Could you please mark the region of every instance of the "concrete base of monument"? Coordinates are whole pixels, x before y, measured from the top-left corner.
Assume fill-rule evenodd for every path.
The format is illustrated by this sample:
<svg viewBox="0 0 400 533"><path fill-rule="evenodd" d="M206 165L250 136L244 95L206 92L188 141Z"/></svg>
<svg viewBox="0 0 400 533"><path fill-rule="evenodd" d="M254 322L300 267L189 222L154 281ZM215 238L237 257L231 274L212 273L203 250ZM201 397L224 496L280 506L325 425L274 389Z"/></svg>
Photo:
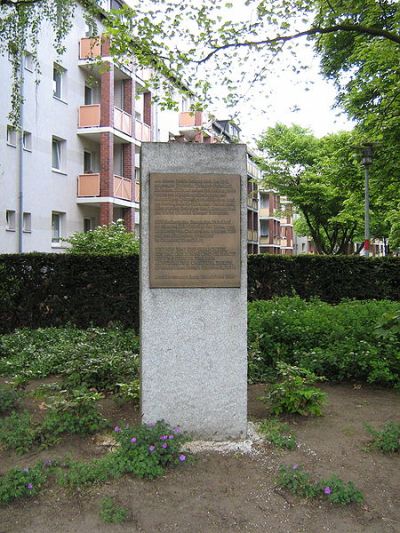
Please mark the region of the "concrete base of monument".
<svg viewBox="0 0 400 533"><path fill-rule="evenodd" d="M145 143L142 147L141 211L141 258L140 290L141 304L141 406L143 422L148 423L163 420L201 438L216 440L231 438L244 439L247 433L247 182L246 149L245 145ZM223 271L228 279L234 274L235 284L218 285ZM192 281L197 278L207 280L203 285ZM163 284L164 279L174 281L175 285ZM156 283L152 283L150 271L155 273Z"/></svg>

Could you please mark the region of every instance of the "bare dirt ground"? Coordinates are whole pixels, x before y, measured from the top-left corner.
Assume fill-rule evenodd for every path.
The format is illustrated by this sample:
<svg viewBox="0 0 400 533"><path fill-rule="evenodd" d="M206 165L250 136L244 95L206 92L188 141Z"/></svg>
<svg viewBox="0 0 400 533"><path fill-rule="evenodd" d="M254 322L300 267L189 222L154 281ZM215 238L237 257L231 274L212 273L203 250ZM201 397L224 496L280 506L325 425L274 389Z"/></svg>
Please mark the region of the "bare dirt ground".
<svg viewBox="0 0 400 533"><path fill-rule="evenodd" d="M290 428L297 434L298 450L282 451L267 444L256 444L251 454L204 452L196 455L193 463L168 471L164 477L150 481L127 476L113 482L72 493L51 484L40 496L0 508L0 533L23 532L37 533L142 532L175 532L208 533L244 531L321 533L326 531L335 532L400 532L400 455L386 456L377 452L364 451L368 436L364 428L365 421L379 428L387 420L399 420L400 406L400 394L393 391L367 387L355 388L349 385L321 385L329 395L324 417L314 418L289 417ZM276 476L280 464L301 464L316 477L324 477L334 473L346 481L352 480L365 496L365 503L343 507L333 505L325 501L307 501L280 490L276 485ZM87 459L105 452L97 437L69 438L55 448L21 457L7 452L0 453L0 474L15 464L23 467L42 459L61 457L68 453L77 458ZM129 508L129 520L121 525L105 525L99 517L100 500L105 496L112 496L122 505ZM249 387L249 419L256 422L268 415L264 404L257 399L263 392L263 386ZM124 418L130 421L138 420L138 413L125 408L121 410L105 403L103 407L105 414L116 421Z"/></svg>

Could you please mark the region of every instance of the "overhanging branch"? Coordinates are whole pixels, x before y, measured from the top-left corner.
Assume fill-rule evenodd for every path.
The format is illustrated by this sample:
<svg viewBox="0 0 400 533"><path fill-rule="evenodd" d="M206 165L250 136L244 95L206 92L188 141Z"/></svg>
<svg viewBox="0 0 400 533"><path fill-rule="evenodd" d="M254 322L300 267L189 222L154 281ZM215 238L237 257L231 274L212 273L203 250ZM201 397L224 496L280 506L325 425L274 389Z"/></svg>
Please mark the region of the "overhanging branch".
<svg viewBox="0 0 400 533"><path fill-rule="evenodd" d="M230 43L216 47L203 58L195 62L199 64L207 61L216 54L221 51L233 48L258 47L267 45L271 45L283 43L300 38L310 36L328 34L339 32L351 32L376 37L380 37L400 45L400 35L383 29L347 23L345 24L339 24L327 27L327 28L316 27L300 32L289 35L279 36L258 41L250 41Z"/></svg>

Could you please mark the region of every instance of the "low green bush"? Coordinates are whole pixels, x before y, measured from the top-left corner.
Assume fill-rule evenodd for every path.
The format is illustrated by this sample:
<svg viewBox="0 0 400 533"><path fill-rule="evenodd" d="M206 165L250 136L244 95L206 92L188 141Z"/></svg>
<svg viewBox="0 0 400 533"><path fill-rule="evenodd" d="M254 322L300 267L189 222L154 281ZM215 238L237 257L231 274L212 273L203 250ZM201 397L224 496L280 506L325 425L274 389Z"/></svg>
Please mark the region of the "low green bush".
<svg viewBox="0 0 400 533"><path fill-rule="evenodd" d="M384 424L382 430L377 430L373 428L369 425L366 425L367 432L372 436L372 440L369 444L369 448L376 449L384 453L394 453L400 451L400 423L390 421Z"/></svg>
<svg viewBox="0 0 400 533"><path fill-rule="evenodd" d="M248 322L249 368L249 381L253 383L271 380L277 363L283 362L304 368L335 381L356 380L390 386L396 385L400 379L400 333L393 327L383 338L379 326L382 322L382 316L386 313L395 314L399 308L399 303L388 301L346 301L336 305L331 305L319 300L305 301L297 297L283 297L267 301L257 301L249 304Z"/></svg>
<svg viewBox="0 0 400 533"><path fill-rule="evenodd" d="M316 382L324 379L305 369L300 368L282 363L278 363L278 370L279 382L267 387L267 392L265 400L270 406L273 413L277 415L282 414L299 414L304 416L311 415L320 416L323 403L326 401L326 394L312 385Z"/></svg>
<svg viewBox="0 0 400 533"><path fill-rule="evenodd" d="M352 503L361 503L363 500L363 495L354 485L351 481L346 483L335 475L330 476L329 478L320 480L316 482L313 481L310 474L304 471L300 466L295 464L292 467L281 465L277 481L279 486L288 490L293 494L308 498L326 498L330 502L344 505Z"/></svg>

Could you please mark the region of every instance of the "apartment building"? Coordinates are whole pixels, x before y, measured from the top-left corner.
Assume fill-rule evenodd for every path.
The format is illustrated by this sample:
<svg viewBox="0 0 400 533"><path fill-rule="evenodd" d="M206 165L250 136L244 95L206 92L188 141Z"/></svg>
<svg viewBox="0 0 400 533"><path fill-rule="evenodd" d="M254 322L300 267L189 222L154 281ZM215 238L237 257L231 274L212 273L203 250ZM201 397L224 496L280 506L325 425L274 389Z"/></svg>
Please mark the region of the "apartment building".
<svg viewBox="0 0 400 533"><path fill-rule="evenodd" d="M259 192L259 252L262 253L274 254L293 255L294 251L293 216L293 207L291 202L285 197L279 195L276 190L268 189L266 190L262 189Z"/></svg>
<svg viewBox="0 0 400 533"><path fill-rule="evenodd" d="M233 123L229 120L222 120L211 118L207 112L203 111L192 112L185 110L185 102L183 103L183 109L179 114L178 119L174 122L170 122L170 127L168 139L162 137L161 140L165 140L180 142L219 143L233 143L238 141L240 137L240 129ZM247 156L247 182L248 188L247 207L247 246L249 254L257 254L259 251L258 232L258 183L261 178L261 172L254 160L256 156L248 149Z"/></svg>
<svg viewBox="0 0 400 533"><path fill-rule="evenodd" d="M52 28L43 26L38 51L41 73L39 85L32 67L32 56L27 49L24 59L23 78L22 147L17 132L8 122L8 112L10 108L10 88L4 83L0 97L0 251L6 253L39 251L46 252L58 252L64 250L63 238L77 231L87 231L100 224L107 224L122 217L127 227L133 231L139 223L139 151L142 142L153 140L153 115L150 92L145 91L144 72L136 69L133 60L119 64L111 59L107 40L89 38L82 9L77 7L74 22L65 42L65 53L59 58L48 44L52 42ZM3 80L11 78L11 63L7 57L0 57L0 68ZM116 0L104 0L104 8L118 8L121 3ZM94 57L101 57L101 65L96 61Z"/></svg>

